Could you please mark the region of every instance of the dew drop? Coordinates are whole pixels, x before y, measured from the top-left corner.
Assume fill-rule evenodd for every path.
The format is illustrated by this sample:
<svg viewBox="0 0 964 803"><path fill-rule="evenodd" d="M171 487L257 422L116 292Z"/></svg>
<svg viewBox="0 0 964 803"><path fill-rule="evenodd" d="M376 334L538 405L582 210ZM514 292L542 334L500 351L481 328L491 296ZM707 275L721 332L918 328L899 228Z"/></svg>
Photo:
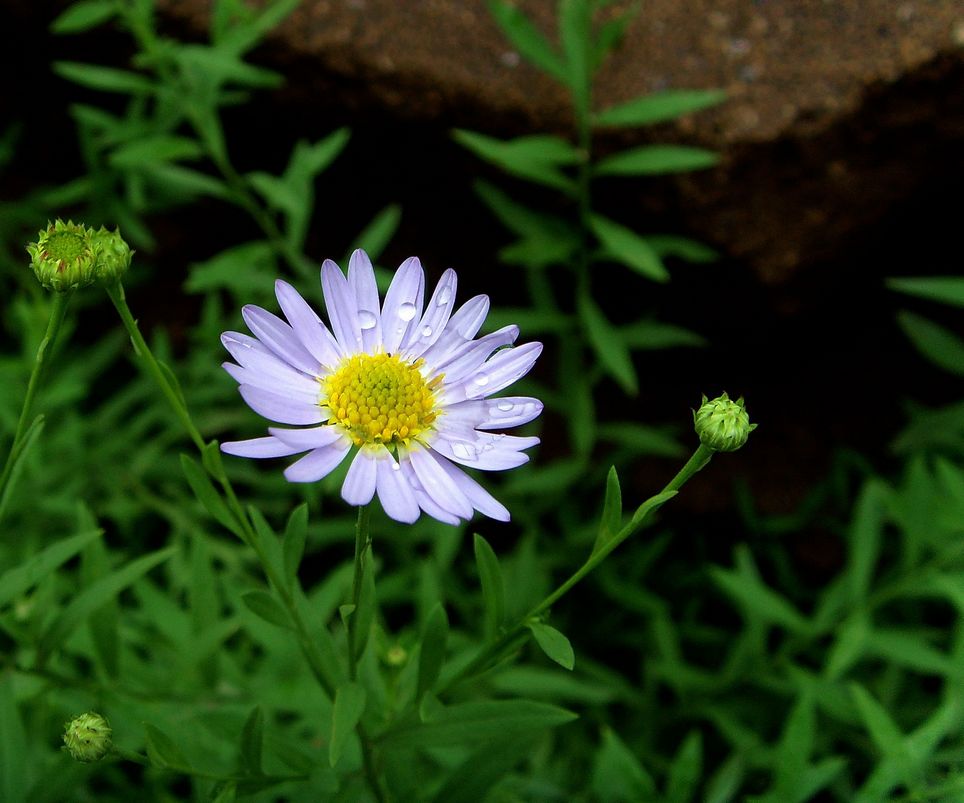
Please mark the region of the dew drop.
<svg viewBox="0 0 964 803"><path fill-rule="evenodd" d="M409 321L414 318L417 310L415 305L409 302L404 302L399 306L398 313L399 317L404 321Z"/></svg>
<svg viewBox="0 0 964 803"><path fill-rule="evenodd" d="M497 406L499 410L504 412L508 412L512 411L514 407L514 403L504 400L498 402Z"/></svg>
<svg viewBox="0 0 964 803"><path fill-rule="evenodd" d="M436 304L440 306L448 303L452 296L452 292L450 287L446 286L440 289Z"/></svg>
<svg viewBox="0 0 964 803"><path fill-rule="evenodd" d="M470 444L461 442L457 442L452 445L452 451L455 456L461 459L470 460L476 456L476 448Z"/></svg>
<svg viewBox="0 0 964 803"><path fill-rule="evenodd" d="M433 331L432 327L427 325L423 327L423 328L421 333L423 337L429 337L432 335Z"/></svg>
<svg viewBox="0 0 964 803"><path fill-rule="evenodd" d="M371 330L376 326L377 318L374 313L368 310L358 310L358 316L360 325L362 330Z"/></svg>
<svg viewBox="0 0 964 803"><path fill-rule="evenodd" d="M472 382L479 386L486 386L489 382L489 377L484 373L479 373L473 377Z"/></svg>
<svg viewBox="0 0 964 803"><path fill-rule="evenodd" d="M393 471L397 471L401 469L399 463L393 461L391 464L391 467Z"/></svg>

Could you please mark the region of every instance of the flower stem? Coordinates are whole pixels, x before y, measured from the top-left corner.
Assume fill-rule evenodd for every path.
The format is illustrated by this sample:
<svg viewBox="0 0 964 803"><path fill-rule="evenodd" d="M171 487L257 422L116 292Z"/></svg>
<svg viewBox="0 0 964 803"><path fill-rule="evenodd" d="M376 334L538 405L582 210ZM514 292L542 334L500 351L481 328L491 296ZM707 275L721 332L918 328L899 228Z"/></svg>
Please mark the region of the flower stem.
<svg viewBox="0 0 964 803"><path fill-rule="evenodd" d="M357 674L357 658L355 652L356 631L358 619L358 609L363 579L365 554L369 544L369 530L370 510L368 505L359 506L355 532L354 567L351 594L352 613L348 620L348 650L350 678L355 681Z"/></svg>
<svg viewBox="0 0 964 803"><path fill-rule="evenodd" d="M10 449L0 477L0 495L4 491L23 444L24 435L29 424L34 402L47 361L48 354L62 326L71 292L54 292L52 305L45 334L39 344L20 415Z"/></svg>
<svg viewBox="0 0 964 803"><path fill-rule="evenodd" d="M519 646L520 638L524 637L528 624L539 617L595 568L624 541L637 531L648 517L659 505L647 506L641 506L642 515L635 516L615 536L593 551L585 563L565 581L526 614L513 626L483 649L476 657L451 679L438 694L443 695L461 683L486 671L506 654L509 649ZM684 483L708 463L713 454L712 450L701 444L680 470L655 498L678 491Z"/></svg>

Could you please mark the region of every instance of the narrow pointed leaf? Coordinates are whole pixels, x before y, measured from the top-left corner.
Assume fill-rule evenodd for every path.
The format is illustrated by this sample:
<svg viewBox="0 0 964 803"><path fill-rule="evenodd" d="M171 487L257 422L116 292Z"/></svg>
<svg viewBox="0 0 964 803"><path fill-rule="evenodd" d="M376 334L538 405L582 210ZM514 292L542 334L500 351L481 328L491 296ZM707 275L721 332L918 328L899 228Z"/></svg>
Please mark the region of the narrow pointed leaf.
<svg viewBox="0 0 964 803"><path fill-rule="evenodd" d="M242 532L223 499L216 489L208 476L201 468L194 459L182 453L180 457L183 471L194 494L211 516L229 531L241 537Z"/></svg>
<svg viewBox="0 0 964 803"><path fill-rule="evenodd" d="M50 30L56 34L73 34L85 32L109 20L116 15L119 10L119 4L114 0L82 0L72 4L51 23Z"/></svg>
<svg viewBox="0 0 964 803"><path fill-rule="evenodd" d="M361 587L357 608L353 613L354 622L353 635L354 639L352 646L356 659L360 658L368 642L375 617L377 604L373 560L370 545L365 551Z"/></svg>
<svg viewBox="0 0 964 803"><path fill-rule="evenodd" d="M594 115L594 124L601 127L634 126L642 126L674 119L678 117L716 105L725 100L726 94L721 90L668 90L644 96L613 106Z"/></svg>
<svg viewBox="0 0 964 803"><path fill-rule="evenodd" d="M603 366L628 395L636 395L638 391L638 381L629 351L624 342L620 339L618 331L605 317L599 308L588 296L582 295L577 302L580 319L585 327L587 336Z"/></svg>
<svg viewBox="0 0 964 803"><path fill-rule="evenodd" d="M591 227L605 250L605 255L625 265L646 278L662 283L670 279L669 273L656 252L643 237L626 227L600 215L591 215Z"/></svg>
<svg viewBox="0 0 964 803"><path fill-rule="evenodd" d="M255 706L245 721L241 734L241 752L242 760L247 771L254 774L262 774L262 761L264 738L264 714L261 706Z"/></svg>
<svg viewBox="0 0 964 803"><path fill-rule="evenodd" d="M173 770L190 773L191 769L191 764L176 742L168 735L152 724L145 723L147 754L149 760L152 765L162 769Z"/></svg>
<svg viewBox="0 0 964 803"><path fill-rule="evenodd" d="M655 175L690 171L714 167L719 161L719 155L712 151L693 147L669 145L650 145L630 149L603 159L595 167L594 173L601 176L610 175L630 176L643 175Z"/></svg>
<svg viewBox="0 0 964 803"><path fill-rule="evenodd" d="M53 543L20 565L10 569L0 575L0 608L2 608L40 582L62 565L78 554L92 541L102 536L103 530L97 529L80 533Z"/></svg>
<svg viewBox="0 0 964 803"><path fill-rule="evenodd" d="M540 647L547 656L564 668L571 671L574 667L575 658L573 649L567 637L557 629L540 622L529 622L528 626Z"/></svg>
<svg viewBox="0 0 964 803"><path fill-rule="evenodd" d="M306 502L294 509L288 520L283 541L283 560L286 578L289 584L295 579L304 551L307 536L308 514L308 507Z"/></svg>
<svg viewBox="0 0 964 803"><path fill-rule="evenodd" d="M546 38L535 27L526 15L515 6L503 0L492 0L488 3L490 11L503 32L520 54L534 65L563 83L567 81L567 72L565 63Z"/></svg>
<svg viewBox="0 0 964 803"><path fill-rule="evenodd" d="M964 277L947 277L893 278L886 281L887 286L894 290L910 295L959 307L964 307Z"/></svg>
<svg viewBox="0 0 964 803"><path fill-rule="evenodd" d="M964 341L949 330L923 317L907 311L903 311L898 314L898 322L915 347L929 360L942 369L958 376L964 376Z"/></svg>
<svg viewBox="0 0 964 803"><path fill-rule="evenodd" d="M694 730L686 738L676 755L670 768L665 797L667 803L689 803L693 800L702 775L703 753L701 732Z"/></svg>
<svg viewBox="0 0 964 803"><path fill-rule="evenodd" d="M363 687L356 683L348 683L336 689L332 719L332 730L329 748L329 763L332 768L337 764L364 711L366 703L366 693Z"/></svg>
<svg viewBox="0 0 964 803"><path fill-rule="evenodd" d="M443 606L439 603L434 606L428 615L423 632L419 657L418 676L416 698L419 699L434 686L444 663L449 629L448 617Z"/></svg>
<svg viewBox="0 0 964 803"><path fill-rule="evenodd" d="M613 537L622 529L622 501L620 485L615 466L611 466L607 478L607 484L602 514L596 540L593 548L593 552Z"/></svg>
<svg viewBox="0 0 964 803"><path fill-rule="evenodd" d="M488 542L479 534L474 535L474 551L481 584L485 609L484 624L484 631L486 638L490 639L499 632L504 623L505 611L505 591L503 578L498 559Z"/></svg>
<svg viewBox="0 0 964 803"><path fill-rule="evenodd" d="M241 595L244 605L254 614L268 623L281 627L290 629L292 626L290 618L282 606L273 595L266 591L260 590L252 590Z"/></svg>

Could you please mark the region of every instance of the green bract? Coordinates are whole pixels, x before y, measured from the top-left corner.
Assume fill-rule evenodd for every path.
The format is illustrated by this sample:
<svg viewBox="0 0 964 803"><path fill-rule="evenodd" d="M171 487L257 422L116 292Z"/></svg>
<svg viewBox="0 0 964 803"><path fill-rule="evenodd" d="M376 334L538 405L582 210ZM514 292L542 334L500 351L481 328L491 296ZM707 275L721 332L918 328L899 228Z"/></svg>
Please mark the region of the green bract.
<svg viewBox="0 0 964 803"><path fill-rule="evenodd" d="M112 750L112 729L105 718L94 712L88 712L77 717L66 724L63 738L65 748L75 760L87 763L101 760Z"/></svg>
<svg viewBox="0 0 964 803"><path fill-rule="evenodd" d="M750 423L743 398L734 401L728 398L727 392L710 401L704 394L701 406L694 414L694 426L702 444L715 451L729 452L739 450L746 442L749 435L758 425Z"/></svg>

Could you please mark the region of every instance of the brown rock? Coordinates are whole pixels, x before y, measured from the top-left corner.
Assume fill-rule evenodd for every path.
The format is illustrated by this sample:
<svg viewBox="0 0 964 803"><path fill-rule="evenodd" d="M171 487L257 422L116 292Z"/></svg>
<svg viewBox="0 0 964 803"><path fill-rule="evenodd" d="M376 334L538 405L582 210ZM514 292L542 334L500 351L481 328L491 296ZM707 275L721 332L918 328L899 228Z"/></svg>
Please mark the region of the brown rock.
<svg viewBox="0 0 964 803"><path fill-rule="evenodd" d="M664 88L726 88L731 100L723 106L657 129L599 134L601 150L652 139L700 144L723 152L719 169L658 184L659 206L681 213L689 229L731 255L749 261L766 281L780 282L802 265L817 262L834 253L849 234L878 218L882 210L914 190L923 177L946 168L940 161L960 132L964 110L961 48L964 13L956 0L755 0L649 0L629 26L625 40L601 70L596 88L597 109ZM274 56L312 65L292 71L294 87L354 109L385 108L401 117L473 127L501 136L544 130L567 132L571 126L565 89L521 60L490 18L484 0L401 2L390 0L305 0L275 35L285 48ZM554 0L521 0L518 4L549 36L554 36ZM166 0L168 15L204 24L208 0ZM654 209L652 182L639 182L640 208ZM616 1L605 13L618 14L628 3Z"/></svg>

